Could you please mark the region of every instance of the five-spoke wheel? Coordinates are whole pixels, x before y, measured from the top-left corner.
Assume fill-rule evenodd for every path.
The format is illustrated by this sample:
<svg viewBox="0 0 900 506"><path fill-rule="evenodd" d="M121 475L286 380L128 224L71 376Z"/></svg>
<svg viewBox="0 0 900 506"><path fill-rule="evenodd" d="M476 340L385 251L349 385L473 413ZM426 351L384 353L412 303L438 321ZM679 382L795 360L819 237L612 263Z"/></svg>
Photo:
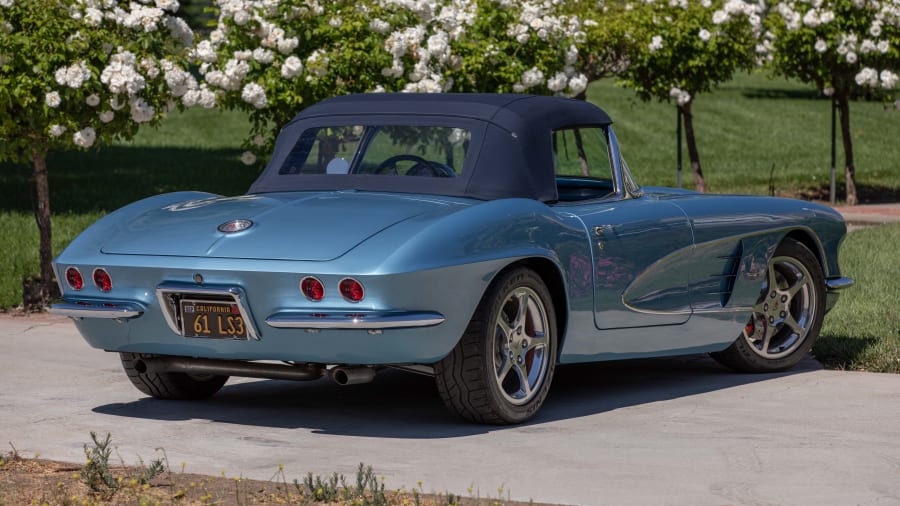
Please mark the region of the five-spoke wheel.
<svg viewBox="0 0 900 506"><path fill-rule="evenodd" d="M792 239L785 239L769 262L766 278L760 297L747 324L734 344L723 352L712 354L716 359L729 367L748 372L766 372L784 370L798 363L812 348L821 326L824 315L824 278L817 259L809 249L801 243Z"/></svg>
<svg viewBox="0 0 900 506"><path fill-rule="evenodd" d="M531 401L538 392L545 378L549 359L548 353L547 311L540 298L534 290L523 286L508 294L506 300L494 319L496 326L493 338L495 350L493 360L496 381L504 398L513 405L522 405Z"/></svg>
<svg viewBox="0 0 900 506"><path fill-rule="evenodd" d="M435 366L438 389L446 405L464 418L481 423L519 423L531 417L542 404L547 394L555 370L557 341L555 316L552 299L544 282L532 269L517 267L500 274L484 295L464 335L451 353Z"/></svg>

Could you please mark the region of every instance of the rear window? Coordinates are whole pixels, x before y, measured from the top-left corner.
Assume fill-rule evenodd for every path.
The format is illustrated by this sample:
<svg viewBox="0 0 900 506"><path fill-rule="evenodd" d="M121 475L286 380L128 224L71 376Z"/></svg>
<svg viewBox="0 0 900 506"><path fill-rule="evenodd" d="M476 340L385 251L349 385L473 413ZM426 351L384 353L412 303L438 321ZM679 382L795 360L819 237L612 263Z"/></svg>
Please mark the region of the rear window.
<svg viewBox="0 0 900 506"><path fill-rule="evenodd" d="M334 175L351 174L381 176L454 177L461 174L472 134L467 129L441 126L421 126L387 125L378 126L346 125L309 128L302 133L279 170L279 174L323 174Z"/></svg>

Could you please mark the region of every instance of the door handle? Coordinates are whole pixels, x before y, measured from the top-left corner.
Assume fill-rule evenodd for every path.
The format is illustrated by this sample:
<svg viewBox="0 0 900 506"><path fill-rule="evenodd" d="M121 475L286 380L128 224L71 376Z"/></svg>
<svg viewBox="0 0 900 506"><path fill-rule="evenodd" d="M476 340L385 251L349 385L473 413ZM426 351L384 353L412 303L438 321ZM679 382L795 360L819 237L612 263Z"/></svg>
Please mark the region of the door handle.
<svg viewBox="0 0 900 506"><path fill-rule="evenodd" d="M606 234L614 231L614 226L610 225L599 225L593 227L593 231L594 235L598 237L602 237Z"/></svg>

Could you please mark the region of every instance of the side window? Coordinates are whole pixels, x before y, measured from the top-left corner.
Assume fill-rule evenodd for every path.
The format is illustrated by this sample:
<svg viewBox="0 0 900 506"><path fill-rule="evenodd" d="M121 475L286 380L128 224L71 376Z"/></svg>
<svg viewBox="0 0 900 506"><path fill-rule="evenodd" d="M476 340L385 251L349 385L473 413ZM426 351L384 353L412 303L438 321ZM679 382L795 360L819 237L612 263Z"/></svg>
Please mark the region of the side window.
<svg viewBox="0 0 900 506"><path fill-rule="evenodd" d="M558 201L565 202L605 198L615 195L615 186L605 130L600 127L581 127L554 131L552 135L552 145L554 156L554 167L556 176Z"/></svg>
<svg viewBox="0 0 900 506"><path fill-rule="evenodd" d="M600 127L582 127L555 131L552 138L555 163L556 176L587 177L612 181L612 173L604 129Z"/></svg>

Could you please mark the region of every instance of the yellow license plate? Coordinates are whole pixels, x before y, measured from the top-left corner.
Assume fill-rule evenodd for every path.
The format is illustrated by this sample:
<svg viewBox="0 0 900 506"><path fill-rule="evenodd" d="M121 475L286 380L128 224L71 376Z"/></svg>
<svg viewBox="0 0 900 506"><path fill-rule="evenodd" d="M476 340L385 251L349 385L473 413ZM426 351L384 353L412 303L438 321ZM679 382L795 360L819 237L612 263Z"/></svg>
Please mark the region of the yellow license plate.
<svg viewBox="0 0 900 506"><path fill-rule="evenodd" d="M226 302L215 302L194 300L181 300L182 329L184 337L224 339L247 339L247 327L236 303Z"/></svg>

